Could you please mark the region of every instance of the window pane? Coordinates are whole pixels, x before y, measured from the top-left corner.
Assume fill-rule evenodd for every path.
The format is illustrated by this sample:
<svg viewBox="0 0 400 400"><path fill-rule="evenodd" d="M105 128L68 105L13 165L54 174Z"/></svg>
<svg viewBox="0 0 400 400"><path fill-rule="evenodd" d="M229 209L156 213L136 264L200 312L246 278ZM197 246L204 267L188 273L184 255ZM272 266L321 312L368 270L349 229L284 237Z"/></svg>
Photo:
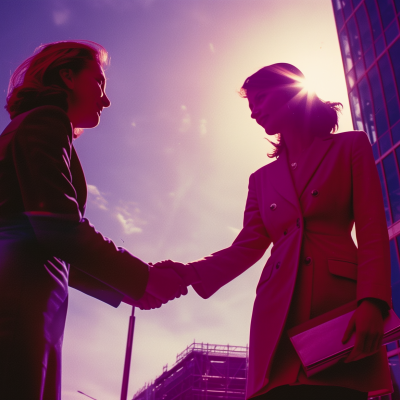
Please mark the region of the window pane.
<svg viewBox="0 0 400 400"><path fill-rule="evenodd" d="M372 31L374 39L378 38L381 35L382 31L380 20L378 12L376 5L375 0L365 0L365 4L367 8L368 14L370 18L372 29Z"/></svg>
<svg viewBox="0 0 400 400"><path fill-rule="evenodd" d="M385 212L387 224L387 226L390 226L391 224L390 212L389 209L387 196L384 183L384 179L383 175L382 166L380 162L378 165L377 163L377 168L380 180L382 193L383 197Z"/></svg>
<svg viewBox="0 0 400 400"><path fill-rule="evenodd" d="M390 64L388 56L386 54L378 61L379 67L380 75L382 79L383 87L386 101L390 124L391 126L395 124L400 118L400 111L396 91L396 87Z"/></svg>
<svg viewBox="0 0 400 400"><path fill-rule="evenodd" d="M373 155L373 156L376 161L379 157L378 143L376 142L370 147L372 147Z"/></svg>
<svg viewBox="0 0 400 400"><path fill-rule="evenodd" d="M400 39L399 39L390 47L389 52L391 61L397 84L397 91L400 92Z"/></svg>
<svg viewBox="0 0 400 400"><path fill-rule="evenodd" d="M397 12L400 12L400 0L394 0L395 5Z"/></svg>
<svg viewBox="0 0 400 400"><path fill-rule="evenodd" d="M341 2L345 18L346 20L349 17L352 11L352 7L350 1L346 0L342 0Z"/></svg>
<svg viewBox="0 0 400 400"><path fill-rule="evenodd" d="M344 20L342 12L341 1L342 0L335 0L331 3L333 4L335 18L338 32L340 31L344 24Z"/></svg>
<svg viewBox="0 0 400 400"><path fill-rule="evenodd" d="M361 49L360 39L358 31L354 17L352 17L347 24L348 32L350 41L350 45L352 52L354 62L356 62L360 59L362 54Z"/></svg>
<svg viewBox="0 0 400 400"><path fill-rule="evenodd" d="M382 22L385 29L395 17L395 12L393 7L392 0L381 0L377 1L380 11Z"/></svg>
<svg viewBox="0 0 400 400"><path fill-rule="evenodd" d="M365 62L366 68L368 68L372 65L375 60L374 49L372 46L365 54L364 56L364 60Z"/></svg>
<svg viewBox="0 0 400 400"><path fill-rule="evenodd" d="M398 27L396 22L393 22L385 31L385 36L387 44L390 44L397 36L399 32Z"/></svg>
<svg viewBox="0 0 400 400"><path fill-rule="evenodd" d="M388 132L384 134L379 140L380 153L383 154L385 153L392 147L390 137L389 132Z"/></svg>
<svg viewBox="0 0 400 400"><path fill-rule="evenodd" d="M392 379L394 392L393 391L392 396L394 399L398 399L400 394L399 388L400 386L400 370L399 359L398 355L396 355L389 358L389 364L391 372Z"/></svg>
<svg viewBox="0 0 400 400"><path fill-rule="evenodd" d="M375 117L375 122L376 124L378 137L380 136L388 130L389 126L386 115L385 104L378 72L378 71L375 65L370 71L368 75L370 82L373 98Z"/></svg>
<svg viewBox="0 0 400 400"><path fill-rule="evenodd" d="M393 239L391 240L390 241L390 246L391 266L391 283L394 284L398 282L400 282L400 268L399 261L397 253L396 244L394 239ZM397 242L397 246L399 246L400 244L400 236L396 237Z"/></svg>
<svg viewBox="0 0 400 400"><path fill-rule="evenodd" d="M357 20L358 24L358 27L360 32L362 45L364 52L370 47L371 47L373 42L372 35L368 18L364 5L363 5L357 10L356 15Z"/></svg>
<svg viewBox="0 0 400 400"><path fill-rule="evenodd" d="M380 75L382 79L383 87L386 100L387 101L389 101L392 97L396 96L396 91L394 79L389 61L387 54L386 54L378 61L379 67Z"/></svg>
<svg viewBox="0 0 400 400"><path fill-rule="evenodd" d="M356 8L356 6L363 0L352 0L353 7Z"/></svg>
<svg viewBox="0 0 400 400"><path fill-rule="evenodd" d="M392 127L391 132L392 130L392 140L395 145L399 140L400 142L400 123L397 123L396 125Z"/></svg>
<svg viewBox="0 0 400 400"><path fill-rule="evenodd" d="M394 223L400 219L400 183L396 165L393 153L391 153L383 159L383 164L386 180L390 204L392 213L393 221Z"/></svg>
<svg viewBox="0 0 400 400"><path fill-rule="evenodd" d="M350 105L351 105L353 120L353 126L358 130L365 130L364 126L362 121L360 104L358 96L356 89L349 93ZM371 143L373 143L376 141L376 137L369 137Z"/></svg>
<svg viewBox="0 0 400 400"><path fill-rule="evenodd" d="M363 78L358 85L360 95L361 105L361 110L363 118L364 124L364 128L368 135L371 143L375 143L377 139L375 127L374 122L374 116L372 106L372 102L368 83L366 79L367 78Z"/></svg>
<svg viewBox="0 0 400 400"><path fill-rule="evenodd" d="M349 41L346 29L345 30L344 28L340 34L340 44L342 52L342 56L344 59L344 63L346 71L346 72L350 71L353 67L353 62L352 60L350 48Z"/></svg>

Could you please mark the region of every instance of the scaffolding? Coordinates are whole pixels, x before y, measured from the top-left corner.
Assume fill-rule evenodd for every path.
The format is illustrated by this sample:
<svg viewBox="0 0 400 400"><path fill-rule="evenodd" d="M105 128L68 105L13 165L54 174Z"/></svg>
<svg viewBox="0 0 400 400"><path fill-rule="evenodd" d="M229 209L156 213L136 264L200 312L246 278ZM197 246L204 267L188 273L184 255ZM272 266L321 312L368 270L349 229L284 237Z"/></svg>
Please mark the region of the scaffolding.
<svg viewBox="0 0 400 400"><path fill-rule="evenodd" d="M207 344L194 342L176 356L176 362L169 370L165 366L163 373L151 383L147 384L135 394L132 400L244 400L247 376L248 358L248 347L238 346Z"/></svg>

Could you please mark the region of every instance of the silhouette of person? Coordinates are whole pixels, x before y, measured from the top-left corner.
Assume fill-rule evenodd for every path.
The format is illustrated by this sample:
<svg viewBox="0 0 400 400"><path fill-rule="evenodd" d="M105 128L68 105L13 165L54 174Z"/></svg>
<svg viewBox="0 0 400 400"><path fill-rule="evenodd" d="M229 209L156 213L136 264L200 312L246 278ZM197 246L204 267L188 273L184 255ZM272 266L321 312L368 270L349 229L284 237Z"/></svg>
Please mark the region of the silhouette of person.
<svg viewBox="0 0 400 400"><path fill-rule="evenodd" d="M0 398L10 400L61 400L61 351L68 300L68 284L115 307L124 301L144 309L156 308L174 298L188 292L182 279L171 268L163 274L104 237L84 218L87 191L85 179L73 142L83 128L92 128L98 125L102 110L111 105L105 91L106 81L103 67L107 62L107 52L102 46L90 41L69 41L41 45L34 55L22 63L11 77L6 108L12 120L0 136L0 383Z"/></svg>
<svg viewBox="0 0 400 400"><path fill-rule="evenodd" d="M248 197L244 214L243 228L231 246L196 261L184 265L168 260L154 265L159 268L172 266L201 297L207 298L258 261L272 243L271 254L263 270L257 287L250 331L249 365L246 398L259 397L263 400L288 399L366 399L371 391L390 392L392 387L385 349L381 344L383 333L383 316L391 305L389 242L380 183L369 141L364 131L355 131L333 134L338 126L338 112L342 104L322 101L314 94L305 89L303 74L294 66L282 62L262 68L246 80L241 89L242 96L247 98L253 119L264 128L267 135L278 135L278 140L270 157L277 157L275 161L261 168L250 176ZM345 343L355 331L356 344L346 361L308 378L301 367L301 363L286 333L291 328L356 299L358 306L342 338ZM355 223L358 249L352 240L351 231Z"/></svg>

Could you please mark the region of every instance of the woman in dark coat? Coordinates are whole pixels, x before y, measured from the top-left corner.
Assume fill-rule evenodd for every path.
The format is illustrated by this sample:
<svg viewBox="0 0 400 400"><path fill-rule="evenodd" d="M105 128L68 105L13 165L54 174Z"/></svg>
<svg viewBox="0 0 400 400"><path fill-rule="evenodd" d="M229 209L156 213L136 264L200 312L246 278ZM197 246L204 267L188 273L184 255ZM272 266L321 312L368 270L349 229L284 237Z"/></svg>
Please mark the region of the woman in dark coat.
<svg viewBox="0 0 400 400"><path fill-rule="evenodd" d="M159 266L174 267L202 298L208 298L220 288L257 262L272 243L271 255L264 268L257 287L250 332L249 366L247 382L247 398L259 398L263 400L331 400L335 399L366 400L369 392L387 393L391 391L391 383L385 348L380 346L383 332L383 316L391 304L389 242L380 183L370 144L365 132L355 131L332 134L337 126L338 103L323 102L315 95L304 90L304 75L292 65L281 63L265 67L246 79L241 92L248 100L252 118L270 135L280 134L272 156L278 158L250 175L248 196L244 216L243 228L231 246L186 265L163 262ZM358 305L351 321L343 335L344 342L355 332L356 344L346 361L310 377L302 369L300 360L289 340L287 333L289 329L351 302ZM353 242L351 232L355 223L358 247Z"/></svg>
<svg viewBox="0 0 400 400"><path fill-rule="evenodd" d="M123 301L145 308L159 307L163 303L186 292L181 279L171 270L161 277L158 271L104 237L84 218L87 193L85 178L72 142L82 128L91 128L98 125L103 108L109 107L110 102L105 92L105 78L103 67L107 61L107 51L92 41L75 42L60 42L42 46L16 70L11 79L6 108L12 120L0 136L0 398L8 400L55 400L61 398L61 350L68 299L68 284L115 307Z"/></svg>

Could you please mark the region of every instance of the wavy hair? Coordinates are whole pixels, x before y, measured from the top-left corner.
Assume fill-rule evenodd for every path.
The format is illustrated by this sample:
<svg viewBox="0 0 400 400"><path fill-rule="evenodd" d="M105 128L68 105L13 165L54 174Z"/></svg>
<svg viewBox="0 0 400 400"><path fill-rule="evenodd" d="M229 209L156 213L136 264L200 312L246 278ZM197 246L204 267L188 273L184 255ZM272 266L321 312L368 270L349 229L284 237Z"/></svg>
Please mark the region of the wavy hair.
<svg viewBox="0 0 400 400"><path fill-rule="evenodd" d="M100 45L94 42L85 40L78 40L76 41L63 41L46 44L39 46L35 51L33 55L20 64L12 75L9 84L5 108L10 115L11 119L22 113L43 105L52 105L60 107L66 112L68 111L67 95L68 96L67 88L61 78L59 72L63 68L71 69L75 74L84 69L88 61L96 61L103 67L108 66L109 59L107 51Z"/></svg>
<svg viewBox="0 0 400 400"><path fill-rule="evenodd" d="M338 117L343 105L337 102L322 101L316 94L308 93L304 90L304 84L305 78L301 71L292 65L285 63L279 63L262 68L246 79L239 92L240 96L246 99L248 90L255 90L277 88L290 92L292 99L296 99L292 105L292 114L305 123L309 129L316 131L324 131L330 133L336 132L338 128ZM274 147L273 152L268 154L269 158L277 157L281 154L285 147L285 143L283 137L278 133L276 143L267 139Z"/></svg>

